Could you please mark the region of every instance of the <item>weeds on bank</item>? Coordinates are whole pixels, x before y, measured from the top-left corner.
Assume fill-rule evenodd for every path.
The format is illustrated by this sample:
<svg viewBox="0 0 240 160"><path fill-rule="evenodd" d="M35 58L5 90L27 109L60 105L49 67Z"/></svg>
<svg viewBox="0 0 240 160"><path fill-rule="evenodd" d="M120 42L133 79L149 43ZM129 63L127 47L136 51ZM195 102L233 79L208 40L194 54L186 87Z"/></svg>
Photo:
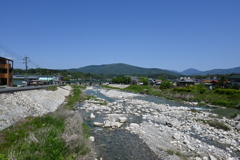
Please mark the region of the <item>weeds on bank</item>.
<svg viewBox="0 0 240 160"><path fill-rule="evenodd" d="M18 125L10 127L0 132L6 138L2 139L3 143L1 143L0 151L1 155L7 156L7 151L9 152L8 156L9 158L24 159L33 159L34 155L36 155L35 159L41 159L58 158L64 156L66 150L64 142L57 136L64 131L64 118L55 118L49 115L42 117L35 117L37 118L30 117L26 118L26 122L18 124ZM52 155L53 157L49 156Z"/></svg>
<svg viewBox="0 0 240 160"><path fill-rule="evenodd" d="M46 90L50 90L53 91L57 90L57 86L50 86L46 88Z"/></svg>
<svg viewBox="0 0 240 160"><path fill-rule="evenodd" d="M208 120L200 119L196 119L196 121L201 121L206 124L208 124L213 127L219 129L225 130L226 131L231 130L231 128L227 126L227 125L222 122L220 122L217 120Z"/></svg>
<svg viewBox="0 0 240 160"><path fill-rule="evenodd" d="M70 109L74 109L75 107L74 105L78 102L82 101L87 99L86 96L81 96L82 93L80 89L84 89L87 87L75 85L72 85L72 94L68 96L67 100L68 99L67 105L69 108Z"/></svg>
<svg viewBox="0 0 240 160"><path fill-rule="evenodd" d="M85 138L89 138L90 136L90 129L88 125L84 123L83 122L82 127L83 133Z"/></svg>
<svg viewBox="0 0 240 160"><path fill-rule="evenodd" d="M217 118L225 117L231 119L235 118L236 116L237 118L238 113L240 116L240 110L233 109L229 108L218 108L220 109L215 109L211 111L215 113L215 114L222 115Z"/></svg>
<svg viewBox="0 0 240 160"><path fill-rule="evenodd" d="M138 93L144 92L144 90L149 93L150 91L151 89L152 91L152 87L144 85L132 85L128 87L124 89L124 90L133 92Z"/></svg>
<svg viewBox="0 0 240 160"><path fill-rule="evenodd" d="M181 158L181 159L186 160L188 159L187 156L182 153L178 151L170 150L172 149L167 149L167 153L170 155L174 155L174 154Z"/></svg>
<svg viewBox="0 0 240 160"><path fill-rule="evenodd" d="M27 159L31 160L44 159L48 160L70 159L68 160L77 159L94 159L94 155L92 152L92 147L87 139L90 135L90 130L86 125L82 123L82 117L78 114L69 110L64 109L64 107L56 112L40 117L28 117L23 120L17 124L0 131L0 160L15 159ZM77 93L79 97L81 92L80 93L79 87L74 87L74 89L78 89L79 91L75 90L74 94L71 100L71 104L73 104L78 100Z"/></svg>

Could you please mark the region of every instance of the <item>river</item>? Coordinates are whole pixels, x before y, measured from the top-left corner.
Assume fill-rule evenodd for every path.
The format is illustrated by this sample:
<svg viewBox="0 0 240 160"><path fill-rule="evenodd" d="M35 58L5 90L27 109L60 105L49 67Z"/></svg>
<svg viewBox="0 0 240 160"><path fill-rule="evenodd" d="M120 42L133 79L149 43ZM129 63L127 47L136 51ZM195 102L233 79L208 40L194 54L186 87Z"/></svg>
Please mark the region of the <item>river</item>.
<svg viewBox="0 0 240 160"><path fill-rule="evenodd" d="M193 130L189 124L190 129L184 130L178 127L174 128L175 123L173 126L162 125L161 121L157 117L159 113L163 113L158 108L167 108L167 110L173 106L180 108L192 108L203 111L207 113L209 110L214 113L214 110L209 108L193 106L167 100L157 97L150 96L117 91L116 93L112 94L109 90L104 91L99 87L95 87L93 88L89 88L84 92L88 95L91 95L105 100L109 103L100 110L101 105L97 105L93 103L86 102L80 103L77 105L79 112L83 115L85 123L89 125L91 129L91 135L95 137L95 142L94 142L99 159L102 158L105 160L120 159L132 160L161 159L177 159L176 155L169 155L164 148L166 146L172 150L179 150L179 145L181 151L183 151L182 147L192 147L192 151L196 151L198 147L194 148L190 142L185 146L184 140L200 141L198 145L204 147L213 146L217 149L216 153L215 157L220 156L224 156L226 149L230 147L230 145L221 144L215 141L211 138L205 137L200 134L201 131ZM109 119L109 115L123 115L127 117L127 121L120 126L113 129L96 126L92 125L95 122L103 123L107 119ZM144 123L148 126L152 125L155 127L149 130L160 129L155 131L156 134L149 138L144 136L149 134L141 134L149 131L144 131ZM176 142L172 140L172 136L167 137L165 131L173 135L175 129L181 136L178 140L184 144L169 144ZM236 156L234 157L240 156L239 152L235 150L231 150L227 157ZM207 156L211 153L207 154L205 149L201 149L202 153L201 157ZM167 145L163 147L163 146L155 144L155 142L151 142L152 140ZM164 114L160 117L168 116L172 117L171 112ZM137 128L130 128L131 124L138 124ZM177 117L177 120L171 119L174 121L183 121L181 117ZM162 140L153 136L166 137L166 139ZM90 118L90 114L94 114L95 118ZM164 129L161 134L158 131ZM194 122L193 126L197 123ZM207 150L211 150L208 147ZM191 154L185 154L188 156ZM186 123L184 122L181 126Z"/></svg>

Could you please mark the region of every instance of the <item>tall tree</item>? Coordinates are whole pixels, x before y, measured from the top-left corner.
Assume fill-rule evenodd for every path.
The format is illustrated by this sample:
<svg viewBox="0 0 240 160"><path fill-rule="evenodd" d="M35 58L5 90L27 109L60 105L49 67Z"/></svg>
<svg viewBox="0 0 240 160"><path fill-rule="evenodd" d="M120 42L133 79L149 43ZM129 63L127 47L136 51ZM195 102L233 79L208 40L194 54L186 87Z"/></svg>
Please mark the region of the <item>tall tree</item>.
<svg viewBox="0 0 240 160"><path fill-rule="evenodd" d="M224 88L225 82L226 84L226 80L225 76L222 76L218 81L218 83L219 87Z"/></svg>
<svg viewBox="0 0 240 160"><path fill-rule="evenodd" d="M144 77L140 77L139 79L141 80L139 81L143 83L143 85L148 85L149 83L149 82L148 78Z"/></svg>

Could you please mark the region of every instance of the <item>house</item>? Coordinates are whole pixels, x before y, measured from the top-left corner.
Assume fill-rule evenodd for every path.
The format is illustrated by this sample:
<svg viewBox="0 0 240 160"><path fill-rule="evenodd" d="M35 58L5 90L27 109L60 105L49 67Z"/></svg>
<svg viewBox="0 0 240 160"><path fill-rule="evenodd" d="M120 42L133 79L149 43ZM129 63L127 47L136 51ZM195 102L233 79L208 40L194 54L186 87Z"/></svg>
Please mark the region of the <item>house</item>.
<svg viewBox="0 0 240 160"><path fill-rule="evenodd" d="M155 83L155 82L152 78L148 78L149 83L152 85L156 84Z"/></svg>
<svg viewBox="0 0 240 160"><path fill-rule="evenodd" d="M14 85L19 87L22 86L31 84L31 81L35 81L39 79L39 76L33 75L28 75L26 78L26 75L13 75L13 83ZM26 81L27 79L27 83Z"/></svg>
<svg viewBox="0 0 240 160"><path fill-rule="evenodd" d="M8 59L6 58L0 57L0 85L4 85L11 86L13 85L13 60Z"/></svg>
<svg viewBox="0 0 240 160"><path fill-rule="evenodd" d="M178 79L177 82L177 86L184 87L190 85L194 85L195 83L195 81L189 77L180 77L179 81Z"/></svg>
<svg viewBox="0 0 240 160"><path fill-rule="evenodd" d="M162 80L156 79L154 80L156 85L160 85L162 82Z"/></svg>
<svg viewBox="0 0 240 160"><path fill-rule="evenodd" d="M131 84L135 85L139 83L139 80L137 76L129 76L131 79Z"/></svg>
<svg viewBox="0 0 240 160"><path fill-rule="evenodd" d="M233 74L235 75L231 75L228 79L230 81L231 85L237 84L240 85L240 74Z"/></svg>
<svg viewBox="0 0 240 160"><path fill-rule="evenodd" d="M208 79L204 80L202 82L203 85L204 83L205 87L211 90L212 90L213 84L212 86L212 81Z"/></svg>
<svg viewBox="0 0 240 160"><path fill-rule="evenodd" d="M26 75L14 75L13 78L13 84L19 87L22 86L26 85L26 82L28 86L29 85L36 85L53 84L62 84L63 80L63 76L59 75L58 76L48 75L28 75L26 78ZM27 78L27 82L26 81Z"/></svg>

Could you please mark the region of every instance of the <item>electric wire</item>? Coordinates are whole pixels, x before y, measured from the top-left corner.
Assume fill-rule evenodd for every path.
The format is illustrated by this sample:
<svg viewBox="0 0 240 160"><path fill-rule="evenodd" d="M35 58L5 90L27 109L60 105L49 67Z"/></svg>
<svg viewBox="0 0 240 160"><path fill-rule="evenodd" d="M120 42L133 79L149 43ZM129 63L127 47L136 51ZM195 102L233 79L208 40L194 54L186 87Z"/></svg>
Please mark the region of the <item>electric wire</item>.
<svg viewBox="0 0 240 160"><path fill-rule="evenodd" d="M19 55L14 52L10 49L1 41L0 42L0 48L2 49L9 54L14 57L18 59L22 59L22 56Z"/></svg>
<svg viewBox="0 0 240 160"><path fill-rule="evenodd" d="M0 48L10 55L14 57L15 58L16 58L14 61L14 63L24 63L26 62L22 62L23 59L24 60L25 57L26 59L27 56L24 57L18 54L14 52L1 41L0 42ZM28 62L30 62L32 64L37 68L38 65L33 60L28 57L28 59L29 59ZM21 61L21 62L17 62L16 60L21 60ZM12 59L11 57L10 59Z"/></svg>

